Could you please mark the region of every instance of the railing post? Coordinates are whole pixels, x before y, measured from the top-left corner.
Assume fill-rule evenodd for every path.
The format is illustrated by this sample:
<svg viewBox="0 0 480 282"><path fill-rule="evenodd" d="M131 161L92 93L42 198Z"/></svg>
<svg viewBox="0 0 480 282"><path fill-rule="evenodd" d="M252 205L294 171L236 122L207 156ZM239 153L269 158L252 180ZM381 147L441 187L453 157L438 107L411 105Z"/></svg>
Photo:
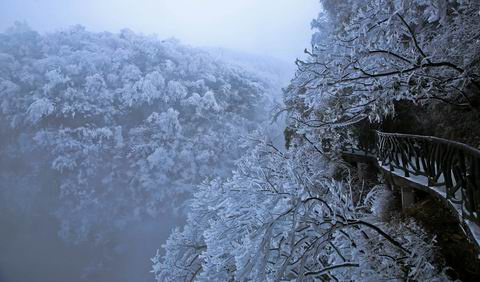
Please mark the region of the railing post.
<svg viewBox="0 0 480 282"><path fill-rule="evenodd" d="M474 218L478 223L480 220L480 167L480 156L473 156L473 160L472 179L472 183L471 183L473 191L473 197L472 202Z"/></svg>
<svg viewBox="0 0 480 282"><path fill-rule="evenodd" d="M410 175L408 169L408 161L410 161L406 158L408 158L407 152L405 150L405 146L401 146L400 148L401 150L400 155L401 153L402 163L402 167L404 172L404 176L407 177L411 176Z"/></svg>
<svg viewBox="0 0 480 282"><path fill-rule="evenodd" d="M476 159L472 156L470 156L465 158L466 162L465 169L466 167L465 180L466 180L465 187L465 191L464 206L468 213L468 218L472 219L475 218L476 205L475 200L475 189L476 191L475 182Z"/></svg>
<svg viewBox="0 0 480 282"><path fill-rule="evenodd" d="M409 187L401 187L401 195L402 205L402 209L405 210L413 206L415 202L415 194L413 189Z"/></svg>

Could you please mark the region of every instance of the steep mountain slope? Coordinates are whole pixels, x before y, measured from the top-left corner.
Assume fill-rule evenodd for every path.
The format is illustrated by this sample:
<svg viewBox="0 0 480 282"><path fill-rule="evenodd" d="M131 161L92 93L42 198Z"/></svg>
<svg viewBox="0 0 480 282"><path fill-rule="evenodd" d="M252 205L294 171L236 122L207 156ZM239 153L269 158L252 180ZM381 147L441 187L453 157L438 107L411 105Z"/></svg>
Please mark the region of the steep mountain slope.
<svg viewBox="0 0 480 282"><path fill-rule="evenodd" d="M363 133L351 126L371 122L380 122L393 115L398 101L427 106L444 103L471 110L477 107L480 75L478 1L372 0L322 0L323 8L313 25L315 31L307 60L297 60L298 70L285 92L285 111L287 115L287 150L279 149L260 133L253 137L231 178L214 180L203 184L195 194L185 228L174 231L165 245L166 255L157 254L152 260L157 281L397 281L449 281L448 269L436 252L435 238L414 221L384 216L392 196L381 180L365 180L361 166L355 168L342 161L341 154L344 145L351 144Z"/></svg>
<svg viewBox="0 0 480 282"><path fill-rule="evenodd" d="M24 226L26 235L35 237L33 228L40 228L39 234L45 237L45 248L54 241L56 231L66 241L82 246L88 254L74 251L80 261L73 268L81 266L93 256L98 257L89 261L91 273L107 271L102 257L123 253L122 248L129 248L126 238L133 240L144 237L145 230L150 230L153 221L163 234L170 228L175 214L182 210L183 203L205 177L211 178L230 175L233 164L242 151L235 144L267 119L264 107L270 104L273 88L261 76L224 62L199 49L183 46L173 39L163 41L124 30L119 34L89 32L79 26L43 36L20 23L0 35L0 206L3 211L0 222L3 226ZM24 250L24 255L11 254L10 261L25 259L26 264L32 263L27 257L28 251ZM3 235L2 243L13 239L19 235L13 230ZM49 267L44 270L36 270L21 279L30 280L40 271L47 272ZM73 273L57 280L68 279L80 279L81 274ZM30 240L39 244L34 250L43 252L38 236ZM30 214L37 214L33 223L29 220Z"/></svg>

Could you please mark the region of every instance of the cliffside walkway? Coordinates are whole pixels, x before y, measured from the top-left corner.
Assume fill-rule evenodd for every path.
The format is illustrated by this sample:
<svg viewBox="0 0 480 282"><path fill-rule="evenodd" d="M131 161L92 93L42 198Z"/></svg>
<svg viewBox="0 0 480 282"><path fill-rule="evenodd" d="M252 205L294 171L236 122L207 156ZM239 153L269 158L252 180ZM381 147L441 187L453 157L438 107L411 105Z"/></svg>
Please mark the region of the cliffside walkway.
<svg viewBox="0 0 480 282"><path fill-rule="evenodd" d="M343 152L343 157L347 160L355 162L372 162L383 174L389 183L401 189L402 205L405 209L415 204L415 189L424 191L440 199L453 213L457 215L463 229L480 251L480 150L462 143L435 137L381 132L377 131L375 135L375 142L360 142L355 146L350 147Z"/></svg>

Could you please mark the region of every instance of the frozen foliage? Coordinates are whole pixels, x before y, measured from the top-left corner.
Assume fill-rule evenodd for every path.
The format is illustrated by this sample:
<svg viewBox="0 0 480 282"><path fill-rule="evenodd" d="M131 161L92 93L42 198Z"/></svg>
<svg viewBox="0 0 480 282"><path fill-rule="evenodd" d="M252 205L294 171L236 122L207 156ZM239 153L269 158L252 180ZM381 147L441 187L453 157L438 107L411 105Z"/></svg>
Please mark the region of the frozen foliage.
<svg viewBox="0 0 480 282"><path fill-rule="evenodd" d="M153 259L153 271L158 281L444 281L449 280L435 256L435 240L413 221L402 221L386 217L391 194L381 185L364 188L350 168L344 168L335 153L351 138L347 126L363 120L380 121L387 115L394 113L394 102L400 100L429 104L438 102L454 104L461 107L476 107L473 94L478 91L479 65L479 1L369 0L349 0L345 1L323 0L324 11L312 25L317 30L312 40L312 49L305 52L311 57L304 61L297 60L298 72L285 93L285 103L290 122L286 131L287 152L260 137L252 138L232 177L227 179L219 178L201 185L190 206L188 222L182 229L175 230L164 246L166 253L163 257L158 253Z"/></svg>
<svg viewBox="0 0 480 282"><path fill-rule="evenodd" d="M99 234L112 228L122 228L128 221L144 216L156 216L164 210L179 206L182 201L203 178L229 175L234 162L240 155L232 144L256 127L264 117L265 93L269 91L267 84L243 69L231 66L214 59L206 52L181 45L173 39L163 41L124 30L119 34L89 32L79 26L51 34L41 35L22 24L17 24L0 36L0 161L1 168L0 181L2 189L15 189L12 179L26 178L31 186L60 196L60 205L56 213L62 223L61 234L67 239L84 240L96 228Z"/></svg>
<svg viewBox="0 0 480 282"><path fill-rule="evenodd" d="M297 61L299 70L287 94L286 104L297 127L322 131L329 131L333 125L344 126L368 118L372 121L380 121L387 115L394 113L394 102L401 100L421 104L446 103L461 107L478 107L478 101L480 70L480 2L475 0L437 0L433 1L419 0L349 0L345 1L323 0L324 10L312 24L316 31L313 37L311 49L305 51L311 57L305 61Z"/></svg>
<svg viewBox="0 0 480 282"><path fill-rule="evenodd" d="M163 259L158 255L154 258L154 272L158 281L317 281L321 280L356 281L414 280L419 281L439 281L448 279L441 270L433 265L433 241L413 222L386 222L376 215L380 204L376 202L387 195L380 185L367 193L358 193L358 183L347 177L347 181L334 181L328 169L328 164L318 152L309 146L299 146L295 149L283 153L272 145L259 140L239 162L232 178L224 181L217 180L204 184L195 195L188 222L182 231L176 230L165 245L166 253Z"/></svg>

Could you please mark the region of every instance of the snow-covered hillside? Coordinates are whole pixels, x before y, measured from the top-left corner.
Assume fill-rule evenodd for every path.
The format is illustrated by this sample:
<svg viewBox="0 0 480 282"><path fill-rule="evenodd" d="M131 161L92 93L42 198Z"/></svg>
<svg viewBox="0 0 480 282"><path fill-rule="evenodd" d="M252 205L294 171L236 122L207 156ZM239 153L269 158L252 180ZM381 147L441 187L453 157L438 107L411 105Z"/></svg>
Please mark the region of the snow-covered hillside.
<svg viewBox="0 0 480 282"><path fill-rule="evenodd" d="M162 40L124 30L119 34L87 32L81 25L50 34L39 34L20 23L0 35L0 152L0 199L2 209L11 211L2 221L7 223L21 214L39 213L39 221L53 213L60 224L57 231L66 242L102 244L111 243L113 232L119 237L120 232L147 221L172 222L167 218L182 209L184 201L204 178L225 177L230 175L235 160L240 157L241 151L236 144L269 117L266 109L271 103L275 90L266 78L281 81L274 73L254 74L255 68L246 69L223 61L205 51L182 45L174 39Z"/></svg>

